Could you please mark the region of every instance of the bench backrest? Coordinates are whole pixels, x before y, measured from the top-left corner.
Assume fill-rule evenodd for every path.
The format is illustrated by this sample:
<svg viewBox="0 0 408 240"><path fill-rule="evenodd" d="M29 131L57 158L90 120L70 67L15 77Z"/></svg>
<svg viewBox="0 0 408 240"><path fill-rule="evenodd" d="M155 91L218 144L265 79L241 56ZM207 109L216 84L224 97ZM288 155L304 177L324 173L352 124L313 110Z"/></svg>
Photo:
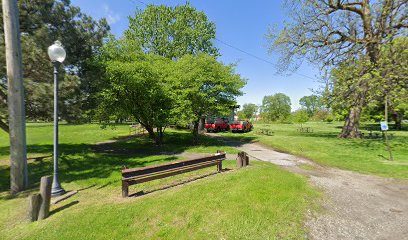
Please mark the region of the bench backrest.
<svg viewBox="0 0 408 240"><path fill-rule="evenodd" d="M213 155L194 159L188 160L178 161L151 166L139 168L126 169L122 169L122 177L125 178L133 177L147 174L154 173L181 167L193 165L207 162L219 160L220 161L225 160L227 154L223 153L218 153Z"/></svg>

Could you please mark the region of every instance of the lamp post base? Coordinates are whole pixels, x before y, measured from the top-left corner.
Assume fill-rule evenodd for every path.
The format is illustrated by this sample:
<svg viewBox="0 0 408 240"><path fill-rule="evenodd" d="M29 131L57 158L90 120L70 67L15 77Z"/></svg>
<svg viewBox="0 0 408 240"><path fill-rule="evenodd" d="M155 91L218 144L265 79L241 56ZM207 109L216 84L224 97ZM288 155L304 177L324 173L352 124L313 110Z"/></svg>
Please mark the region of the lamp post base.
<svg viewBox="0 0 408 240"><path fill-rule="evenodd" d="M64 194L65 194L65 190L63 188L59 187L60 188L52 188L51 193L51 197L55 197L60 196Z"/></svg>

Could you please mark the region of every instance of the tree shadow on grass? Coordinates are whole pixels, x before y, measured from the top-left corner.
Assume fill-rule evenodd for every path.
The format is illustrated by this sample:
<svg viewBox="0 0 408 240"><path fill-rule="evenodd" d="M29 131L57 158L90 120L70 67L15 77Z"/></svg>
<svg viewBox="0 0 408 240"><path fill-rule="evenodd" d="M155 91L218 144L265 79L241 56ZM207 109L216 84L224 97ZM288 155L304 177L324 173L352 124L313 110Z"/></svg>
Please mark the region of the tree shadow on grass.
<svg viewBox="0 0 408 240"><path fill-rule="evenodd" d="M131 168L138 167L143 167L152 164L173 161L178 157L171 156L167 156L163 153L180 153L195 145L191 145L191 135L187 132L181 134L177 132L169 132L166 136L166 144L159 146L154 145L149 139L143 138L136 140L134 139L110 143L109 147L113 152L96 151L94 144L59 144L59 179L62 184L82 180L94 179L98 182L100 182L102 186L108 182L115 181L120 182L121 175L119 170L125 165ZM38 188L40 179L43 176L53 174L53 161L51 157L40 161L28 161L29 183L29 189ZM0 192L8 191L10 187L9 178L9 166L0 166ZM50 154L53 150L53 144L47 145L29 145L29 154ZM207 137L202 137L200 146L208 147L213 146L225 146L225 143L221 141ZM23 194L15 196L23 198Z"/></svg>

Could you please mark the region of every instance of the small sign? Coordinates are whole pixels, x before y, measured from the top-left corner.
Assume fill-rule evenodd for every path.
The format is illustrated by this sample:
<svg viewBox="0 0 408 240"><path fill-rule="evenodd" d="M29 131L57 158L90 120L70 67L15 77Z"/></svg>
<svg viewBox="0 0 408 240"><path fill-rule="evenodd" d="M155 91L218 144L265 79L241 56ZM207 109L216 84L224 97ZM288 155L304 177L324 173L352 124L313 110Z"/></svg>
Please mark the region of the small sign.
<svg viewBox="0 0 408 240"><path fill-rule="evenodd" d="M387 131L389 128L388 127L388 123L385 121L381 122L380 123L382 132L383 131Z"/></svg>

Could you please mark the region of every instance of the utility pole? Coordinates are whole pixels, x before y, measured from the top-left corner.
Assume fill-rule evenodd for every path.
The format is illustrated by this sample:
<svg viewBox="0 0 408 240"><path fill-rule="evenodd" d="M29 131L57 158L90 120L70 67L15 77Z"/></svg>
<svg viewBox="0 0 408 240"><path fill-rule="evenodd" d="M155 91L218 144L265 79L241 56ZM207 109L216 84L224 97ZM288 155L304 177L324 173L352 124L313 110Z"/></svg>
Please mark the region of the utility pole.
<svg viewBox="0 0 408 240"><path fill-rule="evenodd" d="M25 118L24 96L22 63L22 54L20 40L20 33L18 9L17 4L17 0L2 0L4 26L4 30L6 51L7 76L8 86L8 100L9 122L10 154L10 181L11 193L14 194L19 192L27 188L28 182L27 166L26 145Z"/></svg>

